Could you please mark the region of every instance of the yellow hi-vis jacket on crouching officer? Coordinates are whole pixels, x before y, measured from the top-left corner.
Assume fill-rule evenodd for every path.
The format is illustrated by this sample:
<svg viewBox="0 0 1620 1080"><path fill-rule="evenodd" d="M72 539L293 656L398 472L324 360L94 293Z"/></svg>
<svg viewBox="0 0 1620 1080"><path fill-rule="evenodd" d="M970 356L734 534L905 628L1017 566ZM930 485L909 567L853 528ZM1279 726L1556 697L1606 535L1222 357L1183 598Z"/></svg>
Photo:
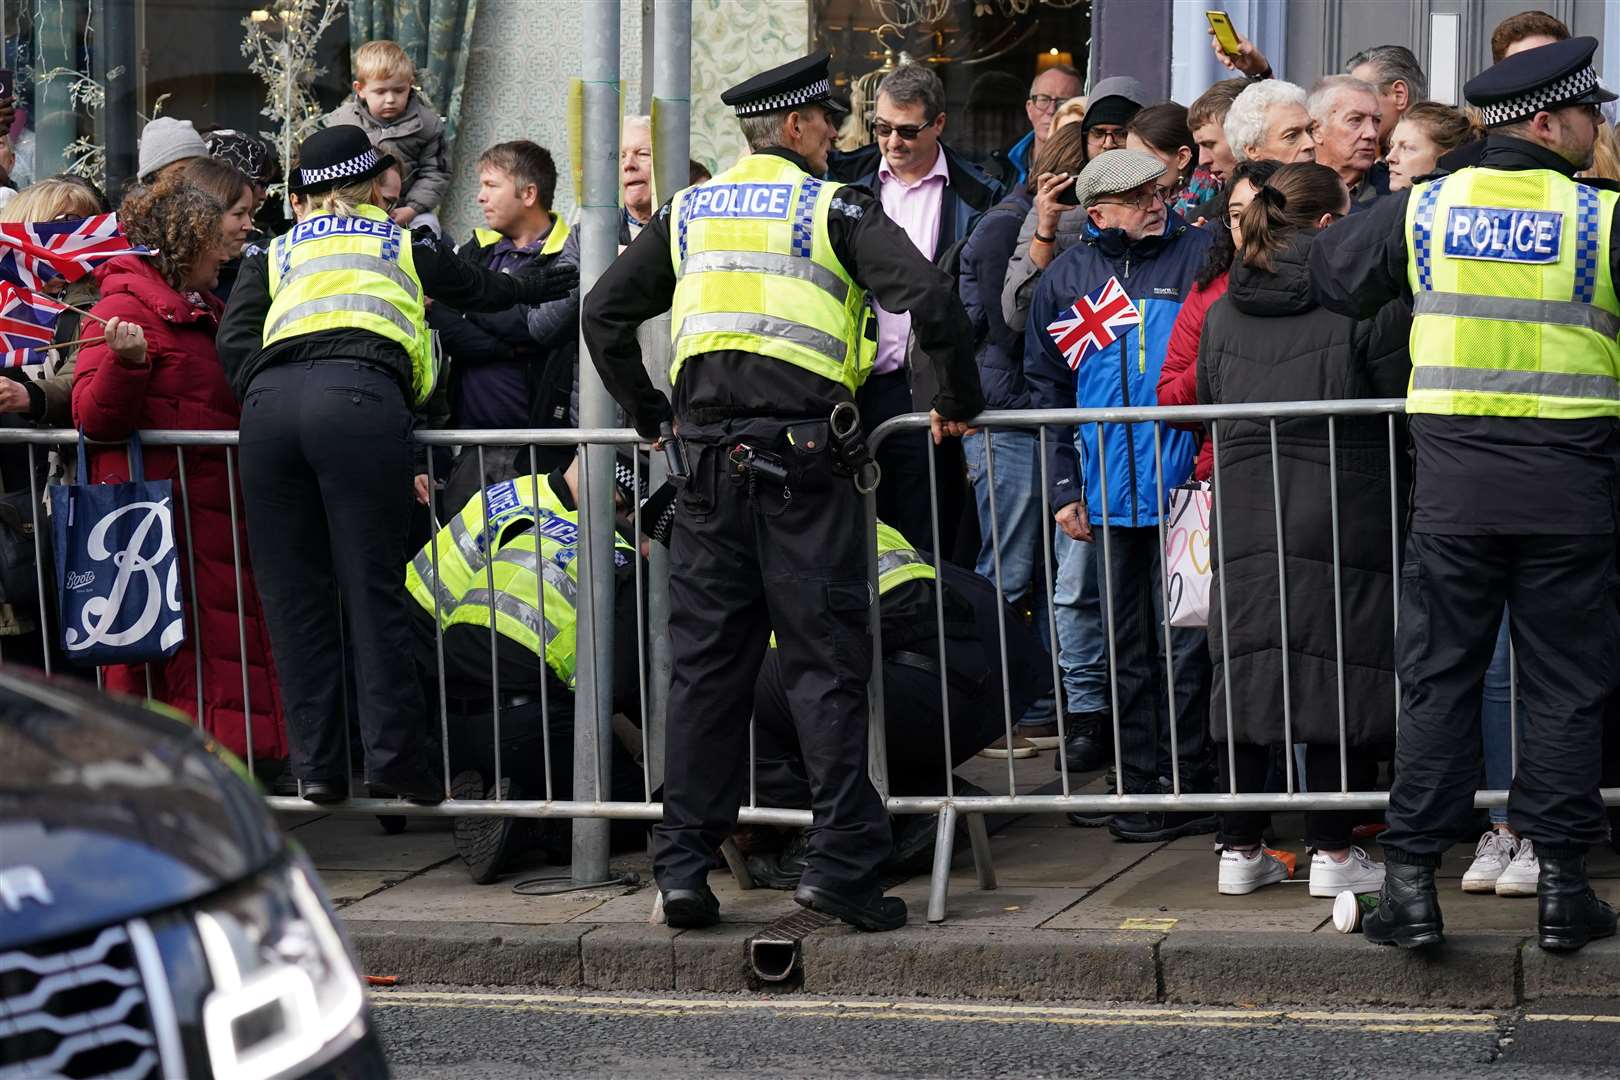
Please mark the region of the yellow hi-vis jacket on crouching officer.
<svg viewBox="0 0 1620 1080"><path fill-rule="evenodd" d="M1384 849L1386 874L1380 905L1363 923L1368 941L1413 948L1437 945L1444 939L1435 872L1442 855L1471 825L1479 775L1480 693L1502 626L1510 632L1524 707L1507 821L1539 859L1538 944L1562 952L1616 932L1616 914L1589 889L1583 854L1609 837L1600 791L1605 707L1620 673L1620 576L1616 570L1616 475L1620 470L1620 324L1615 186L1575 175L1591 165L1605 104L1617 96L1601 87L1591 63L1599 42L1585 36L1515 53L1468 82L1463 91L1489 130L1476 162L1380 200L1315 236L1311 256L1313 286L1324 307L1356 318L1381 318L1411 300L1409 423L1414 474L1395 634L1402 698Z"/></svg>
<svg viewBox="0 0 1620 1080"><path fill-rule="evenodd" d="M524 275L505 275L466 263L429 235L416 236L388 219L376 178L395 164L359 128L338 125L305 139L289 184L299 222L267 252L246 253L218 333L218 352L235 393L241 398L241 482L257 587L285 700L292 772L312 801L332 801L349 795L340 625L346 621L355 665L366 774L375 790L435 802L444 791L423 751L428 722L421 686L402 658L411 654L410 601L402 587L415 475L428 472L426 456L412 444L413 409L432 387L431 340L424 322L424 295L463 310L495 311L560 298L577 286L577 270L552 264Z"/></svg>
<svg viewBox="0 0 1620 1080"><path fill-rule="evenodd" d="M831 439L833 410L847 416L875 351L864 292L890 312L910 313L916 342L938 377L931 420L937 436L960 434L982 407L972 329L949 276L923 256L868 190L821 181L843 109L832 96L826 52L757 75L721 95L737 112L753 153L735 168L666 202L584 300L581 329L602 380L645 438L676 418L688 465L676 504L671 545L670 640L674 673L669 699L663 822L655 829L655 872L671 927L709 926L720 916L706 877L720 843L733 829L747 778L748 726L757 678L773 631L814 797L815 823L796 901L869 930L893 929L905 922L905 904L880 892L879 868L891 845L887 815L867 775L867 699L872 649L867 623L874 598L866 574L871 538L851 474L859 430ZM674 408L647 376L635 334L640 324L668 309L672 314Z"/></svg>

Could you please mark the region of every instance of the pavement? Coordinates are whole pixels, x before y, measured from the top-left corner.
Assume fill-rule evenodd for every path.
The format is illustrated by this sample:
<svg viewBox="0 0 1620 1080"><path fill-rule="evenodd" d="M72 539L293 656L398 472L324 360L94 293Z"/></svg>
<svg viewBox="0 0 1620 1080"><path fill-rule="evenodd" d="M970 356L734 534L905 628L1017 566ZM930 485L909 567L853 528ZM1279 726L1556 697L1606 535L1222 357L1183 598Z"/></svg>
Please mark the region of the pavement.
<svg viewBox="0 0 1620 1080"><path fill-rule="evenodd" d="M1447 944L1437 952L1416 954L1380 947L1333 929L1330 900L1309 897L1302 817L1278 815L1276 846L1300 855L1299 877L1240 898L1216 893L1217 860L1209 835L1155 844L1119 844L1103 829L1073 828L1062 815L1029 815L1000 823L990 841L999 888L979 891L966 842L958 843L945 923L926 923L927 876L915 877L890 890L911 905L911 924L895 933L862 934L839 925L815 931L803 941L799 977L767 987L751 971L745 942L765 925L797 910L787 892L739 889L729 874L717 870L709 881L721 900L723 923L711 929L680 931L649 923L655 895L646 856L614 857L612 870L640 882L535 897L513 891L517 881L567 871L534 862L490 886L473 885L454 850L447 820L413 817L404 833L386 836L374 818L311 813L280 815L284 825L315 861L369 974L397 977L400 987L429 984L581 991L715 993L764 990L809 995L855 994L1021 1001L1093 1001L1245 1007L1306 1002L1330 1006L1508 1009L1551 999L1620 999L1620 938L1593 944L1573 955L1547 954L1534 945L1535 901L1463 894L1458 882L1473 853L1471 842L1449 852L1440 871ZM1588 859L1597 893L1620 905L1620 857L1602 849ZM1021 794L1052 782L1050 754L1016 763L1014 783ZM1007 764L976 759L960 772L985 788L1007 791ZM1098 777L1078 790L1101 790Z"/></svg>

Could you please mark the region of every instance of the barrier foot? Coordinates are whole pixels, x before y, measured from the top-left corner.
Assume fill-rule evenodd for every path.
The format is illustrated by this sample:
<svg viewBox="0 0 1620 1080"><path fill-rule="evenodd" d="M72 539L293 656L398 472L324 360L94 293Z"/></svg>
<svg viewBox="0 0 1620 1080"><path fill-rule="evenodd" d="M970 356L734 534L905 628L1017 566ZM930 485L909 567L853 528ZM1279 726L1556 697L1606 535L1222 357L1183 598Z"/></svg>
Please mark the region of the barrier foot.
<svg viewBox="0 0 1620 1080"><path fill-rule="evenodd" d="M748 868L746 860L732 839L728 838L722 844L721 853L740 890L750 890L756 887Z"/></svg>
<svg viewBox="0 0 1620 1080"><path fill-rule="evenodd" d="M943 922L946 917L946 901L951 865L954 852L954 837L957 812L954 805L948 804L940 810L927 907L927 921L931 923Z"/></svg>
<svg viewBox="0 0 1620 1080"><path fill-rule="evenodd" d="M992 891L998 887L989 841L985 817L982 813L968 813L966 817L966 825L971 845L978 887L982 891Z"/></svg>

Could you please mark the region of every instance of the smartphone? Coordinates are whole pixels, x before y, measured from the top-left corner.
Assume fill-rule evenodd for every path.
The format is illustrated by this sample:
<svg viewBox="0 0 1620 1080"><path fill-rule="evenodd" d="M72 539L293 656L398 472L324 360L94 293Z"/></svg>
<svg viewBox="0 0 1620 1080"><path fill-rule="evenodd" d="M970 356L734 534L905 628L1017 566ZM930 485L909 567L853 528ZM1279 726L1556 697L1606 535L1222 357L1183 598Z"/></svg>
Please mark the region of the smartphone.
<svg viewBox="0 0 1620 1080"><path fill-rule="evenodd" d="M1237 34L1229 17L1224 11L1208 10L1206 14L1206 18L1222 50L1229 56L1238 56L1240 52L1240 44Z"/></svg>
<svg viewBox="0 0 1620 1080"><path fill-rule="evenodd" d="M13 95L15 80L14 70L6 69L0 69L0 100L10 99Z"/></svg>

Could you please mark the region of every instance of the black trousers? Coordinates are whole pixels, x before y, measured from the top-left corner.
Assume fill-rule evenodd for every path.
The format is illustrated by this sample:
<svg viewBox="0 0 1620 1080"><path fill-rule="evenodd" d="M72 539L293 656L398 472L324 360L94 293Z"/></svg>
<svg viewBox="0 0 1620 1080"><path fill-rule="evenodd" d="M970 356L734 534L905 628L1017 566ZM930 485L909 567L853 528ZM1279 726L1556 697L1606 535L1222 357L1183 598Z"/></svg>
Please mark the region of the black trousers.
<svg viewBox="0 0 1620 1080"><path fill-rule="evenodd" d="M898 531L917 548L933 550L935 546L930 521L928 454L932 451L931 438L919 431L901 431L890 436L876 449L875 458L882 471L882 479L876 494L878 518ZM894 417L914 411L908 376L904 368L897 371L870 376L858 393L857 399L864 431L869 435L882 423ZM945 532L954 528L954 520L948 516L942 503L940 521L942 545L947 539ZM951 550L947 544L941 547L943 553Z"/></svg>
<svg viewBox="0 0 1620 1080"><path fill-rule="evenodd" d="M409 598L403 587L412 492L411 415L395 378L361 361L284 364L262 371L247 391L241 418L241 476L250 547L285 705L293 775L300 779L342 782L347 779L339 599L350 630L366 776L371 782L416 783L427 769L418 760L426 726L425 702L410 657Z"/></svg>
<svg viewBox="0 0 1620 1080"><path fill-rule="evenodd" d="M1510 792L1509 821L1515 830L1553 853L1576 853L1607 838L1608 829L1599 794L1604 704L1620 673L1620 577L1616 571L1615 536L1459 536L1412 533L1407 539L1401 577L1396 652L1403 696L1387 831L1380 839L1391 859L1432 865L1468 826L1483 755L1479 723L1483 678L1493 652L1503 604L1509 604L1522 703L1519 767Z"/></svg>
<svg viewBox="0 0 1620 1080"><path fill-rule="evenodd" d="M850 481L833 475L827 450L826 423L795 425L792 445L781 421L751 421L743 428L687 434L690 475L680 490L671 551L670 626L673 672L667 721L664 819L654 830L655 877L662 888L693 888L705 880L719 846L733 830L747 783L748 731L756 681L771 632L775 631L784 685L811 784L813 818L804 883L844 892L873 888L891 845L888 817L867 772L867 691L872 647L867 625L870 597L860 501ZM743 440L779 455L791 470L787 486L739 471L728 459L727 448Z"/></svg>
<svg viewBox="0 0 1620 1080"><path fill-rule="evenodd" d="M1264 793L1272 747L1241 743L1234 745L1230 762L1224 746L1216 746L1216 755L1223 774L1223 790L1231 790L1230 781L1234 776L1238 793ZM1305 816L1305 841L1308 847L1335 850L1351 847L1353 827L1370 817L1368 811L1309 811ZM1342 779L1338 746L1308 745L1305 751L1305 786L1312 793L1340 791ZM1219 842L1228 847L1246 847L1260 843L1272 816L1268 811L1239 811L1220 814ZM1377 780L1378 754L1350 746L1345 759L1350 791L1372 790Z"/></svg>

